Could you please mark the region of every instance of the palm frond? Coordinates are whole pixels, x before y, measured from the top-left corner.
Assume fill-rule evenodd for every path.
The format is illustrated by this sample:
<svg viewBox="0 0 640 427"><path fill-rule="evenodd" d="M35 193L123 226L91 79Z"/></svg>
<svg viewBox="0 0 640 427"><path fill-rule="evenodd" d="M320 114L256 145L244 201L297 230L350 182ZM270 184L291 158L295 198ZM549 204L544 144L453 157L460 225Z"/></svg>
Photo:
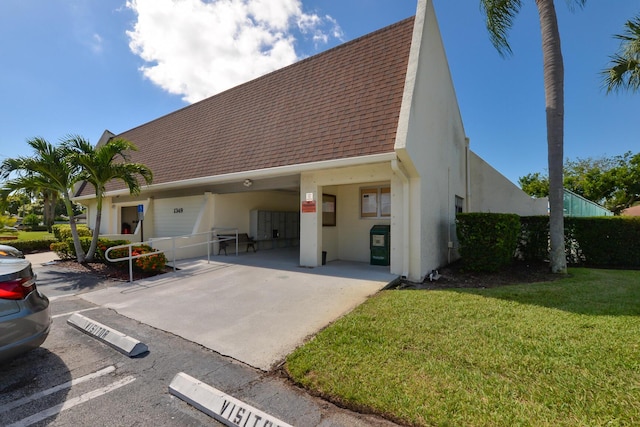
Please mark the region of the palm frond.
<svg viewBox="0 0 640 427"><path fill-rule="evenodd" d="M501 56L507 56L513 54L508 40L508 33L512 26L515 18L520 11L522 6L522 0L480 0L480 6L486 18L486 26L492 43Z"/></svg>
<svg viewBox="0 0 640 427"><path fill-rule="evenodd" d="M603 83L607 93L616 92L623 90L630 90L633 92L640 90L640 15L626 22L625 25L626 31L622 34L614 35L614 38L621 40L621 44L618 53L610 57L610 66L602 71Z"/></svg>

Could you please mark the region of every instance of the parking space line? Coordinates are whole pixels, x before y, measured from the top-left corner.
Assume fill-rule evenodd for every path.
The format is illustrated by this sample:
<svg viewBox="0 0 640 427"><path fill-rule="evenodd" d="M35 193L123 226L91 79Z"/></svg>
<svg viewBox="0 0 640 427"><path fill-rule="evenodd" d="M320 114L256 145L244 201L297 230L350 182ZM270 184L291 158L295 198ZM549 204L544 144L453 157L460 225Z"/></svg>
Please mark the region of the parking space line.
<svg viewBox="0 0 640 427"><path fill-rule="evenodd" d="M34 394L8 403L0 407L0 414L33 401L73 386L99 377L115 371L115 366L110 366L95 372L72 380L39 392Z"/></svg>
<svg viewBox="0 0 640 427"><path fill-rule="evenodd" d="M63 411L108 393L126 385L136 380L136 378L132 376L128 376L109 385L92 391L68 400L63 403L54 406L11 424L6 427L26 427L46 419Z"/></svg>
<svg viewBox="0 0 640 427"><path fill-rule="evenodd" d="M61 317L69 316L76 313L81 313L83 312L95 310L100 308L102 307L94 307L85 309L79 310L77 310L70 312L54 315L52 317L53 319Z"/></svg>

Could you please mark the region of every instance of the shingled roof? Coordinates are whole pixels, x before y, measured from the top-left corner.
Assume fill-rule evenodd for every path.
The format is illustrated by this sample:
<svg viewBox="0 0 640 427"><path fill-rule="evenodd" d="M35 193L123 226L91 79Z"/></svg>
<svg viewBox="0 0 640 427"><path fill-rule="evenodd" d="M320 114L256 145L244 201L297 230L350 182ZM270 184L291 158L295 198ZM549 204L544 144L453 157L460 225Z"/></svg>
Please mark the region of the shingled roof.
<svg viewBox="0 0 640 427"><path fill-rule="evenodd" d="M410 18L296 63L117 135L134 143L140 149L132 154L131 161L143 163L153 170L155 184L261 169L393 152L412 36L414 18ZM124 188L119 184L109 186L109 190ZM86 196L94 191L90 186L83 191Z"/></svg>

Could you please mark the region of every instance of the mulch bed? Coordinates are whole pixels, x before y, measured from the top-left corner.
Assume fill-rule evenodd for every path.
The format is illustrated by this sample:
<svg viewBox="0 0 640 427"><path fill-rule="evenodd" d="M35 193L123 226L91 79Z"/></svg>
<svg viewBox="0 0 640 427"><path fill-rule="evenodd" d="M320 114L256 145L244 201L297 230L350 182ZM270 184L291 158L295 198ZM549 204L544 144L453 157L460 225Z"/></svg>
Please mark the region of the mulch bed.
<svg viewBox="0 0 640 427"><path fill-rule="evenodd" d="M76 272L90 274L107 279L122 281L130 281L128 266L123 267L119 267L101 262L79 263L74 260L56 260L53 265ZM133 272L134 280L137 280L158 275L153 273L148 273L137 270L134 268ZM166 267L165 272L173 271L171 267Z"/></svg>
<svg viewBox="0 0 640 427"><path fill-rule="evenodd" d="M546 282L557 280L560 276L550 272L550 268L548 263L539 262L537 263L518 261L513 262L510 266L504 268L497 272L477 272L465 271L463 263L459 261L438 270L439 276L437 280L431 281L427 278L421 283L417 283L408 281L403 281L398 285L397 289L436 289L459 288L489 288L507 285Z"/></svg>

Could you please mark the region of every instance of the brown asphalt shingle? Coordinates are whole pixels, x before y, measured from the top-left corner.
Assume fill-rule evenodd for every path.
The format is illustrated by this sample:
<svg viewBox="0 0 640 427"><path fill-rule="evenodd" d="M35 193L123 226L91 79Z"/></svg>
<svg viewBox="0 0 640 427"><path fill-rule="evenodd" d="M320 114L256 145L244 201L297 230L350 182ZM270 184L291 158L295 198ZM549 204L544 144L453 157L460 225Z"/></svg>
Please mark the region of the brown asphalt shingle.
<svg viewBox="0 0 640 427"><path fill-rule="evenodd" d="M391 152L393 151L413 29L413 17L405 20L211 97L118 135L133 142L140 150L131 154L131 161L145 164L154 172L154 184L237 172ZM109 186L109 190L124 188L120 183ZM93 194L93 188L88 185L83 194Z"/></svg>

